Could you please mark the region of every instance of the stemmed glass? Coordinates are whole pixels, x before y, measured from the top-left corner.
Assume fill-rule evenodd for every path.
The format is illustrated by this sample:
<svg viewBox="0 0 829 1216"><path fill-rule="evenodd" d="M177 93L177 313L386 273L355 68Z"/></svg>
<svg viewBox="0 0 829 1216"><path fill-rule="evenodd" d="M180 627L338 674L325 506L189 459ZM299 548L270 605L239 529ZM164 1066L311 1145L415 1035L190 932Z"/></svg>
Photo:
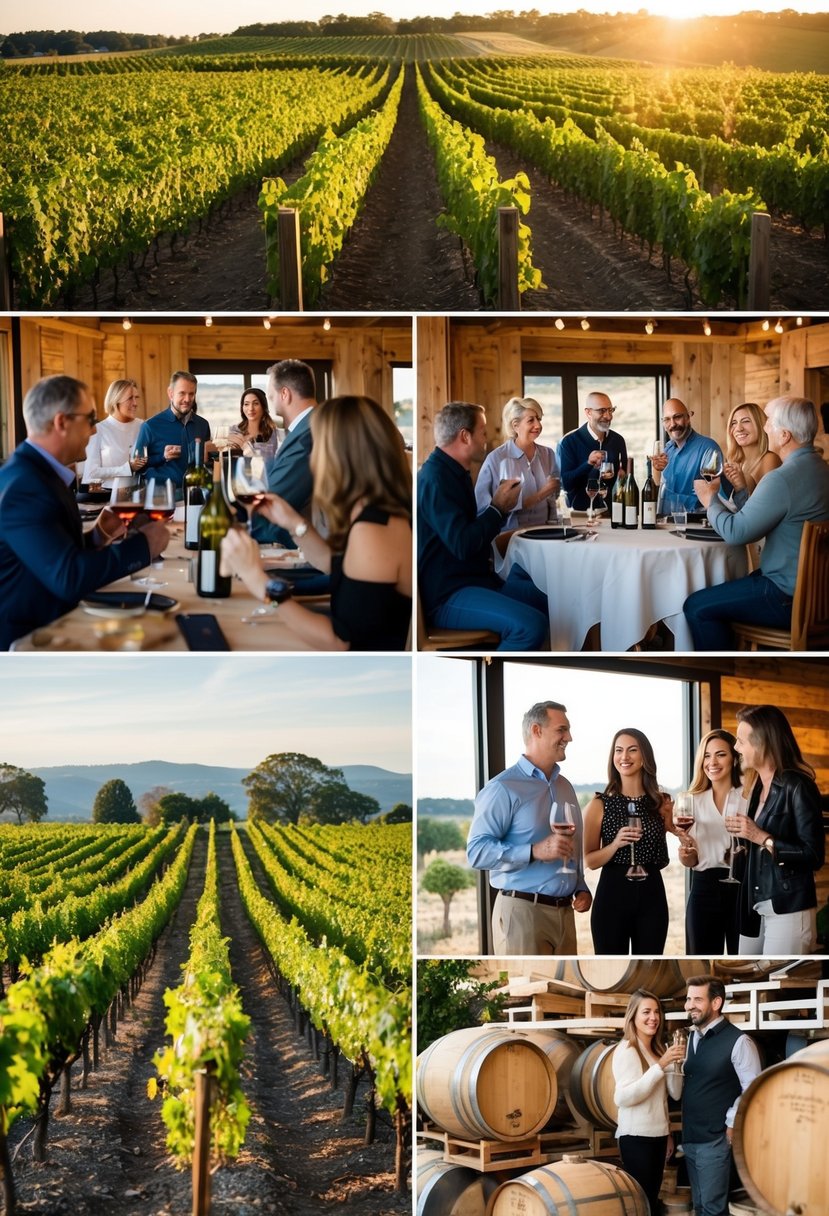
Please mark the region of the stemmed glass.
<svg viewBox="0 0 829 1216"><path fill-rule="evenodd" d="M230 485L234 502L246 508L250 507L258 496L267 492L268 488L264 460L261 456L243 455L232 459L232 464ZM252 532L252 512L245 511L248 534Z"/></svg>
<svg viewBox="0 0 829 1216"><path fill-rule="evenodd" d="M683 1027L676 1027L672 1033L672 1046L680 1046L687 1051L687 1029ZM671 1065L671 1069L675 1074L684 1075L684 1063L681 1061L674 1061Z"/></svg>
<svg viewBox="0 0 829 1216"><path fill-rule="evenodd" d="M551 805L550 818L550 826L553 831L562 835L573 836L576 830L575 819L575 809L572 803L566 802L559 803L554 800ZM577 872L564 860L560 872L569 874Z"/></svg>
<svg viewBox="0 0 829 1216"><path fill-rule="evenodd" d="M652 444L651 455L655 458L664 454L664 442L660 439L656 439Z"/></svg>
<svg viewBox="0 0 829 1216"><path fill-rule="evenodd" d="M596 496L600 493L601 489L599 480L595 478L590 478L586 484L586 492L590 502L590 506L588 510L587 520L588 526L593 526L595 522L595 516L594 503Z"/></svg>
<svg viewBox="0 0 829 1216"><path fill-rule="evenodd" d="M683 831L689 831L695 823L695 811L693 795L687 792L677 793L674 800L672 816L674 824Z"/></svg>
<svg viewBox="0 0 829 1216"><path fill-rule="evenodd" d="M701 477L710 482L721 476L723 467L721 454L719 450L715 448L708 448L703 454L700 464L700 473Z"/></svg>
<svg viewBox="0 0 829 1216"><path fill-rule="evenodd" d="M136 516L144 510L144 485L140 478L133 476L118 476L113 479L111 490L109 508L129 527Z"/></svg>
<svg viewBox="0 0 829 1216"><path fill-rule="evenodd" d="M634 842L631 842L631 863L625 875L628 880L635 881L641 881L647 878L647 872L643 866L636 864ZM639 833L637 839L641 838L642 830L642 822L639 810L634 801L629 801L627 810L628 818L628 827Z"/></svg>
<svg viewBox="0 0 829 1216"><path fill-rule="evenodd" d="M606 506L606 496L614 477L615 472L613 463L606 459L601 462L599 469L600 483L599 494Z"/></svg>
<svg viewBox="0 0 829 1216"><path fill-rule="evenodd" d="M731 841L729 852L729 868L727 876L719 881L726 883L737 883L741 881L734 876L734 859L736 855L746 851L746 846L742 844L739 837L731 833L731 827L736 827L737 823L732 817L736 814L739 794L737 790L732 788L726 796L723 816L726 829L730 831Z"/></svg>

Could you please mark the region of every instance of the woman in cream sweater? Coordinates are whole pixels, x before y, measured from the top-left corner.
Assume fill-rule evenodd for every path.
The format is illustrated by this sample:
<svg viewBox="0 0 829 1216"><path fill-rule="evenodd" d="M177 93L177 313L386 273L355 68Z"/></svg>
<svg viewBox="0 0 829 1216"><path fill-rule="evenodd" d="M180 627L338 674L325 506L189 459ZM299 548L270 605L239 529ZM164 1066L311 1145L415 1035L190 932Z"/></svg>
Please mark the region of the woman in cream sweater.
<svg viewBox="0 0 829 1216"><path fill-rule="evenodd" d="M614 1096L618 1109L618 1125L616 1133L623 1167L643 1188L652 1214L660 1211L658 1198L665 1162L674 1150L669 1130L667 1097L680 1098L682 1090L682 1076L671 1067L684 1058L685 1046L665 1046L663 1012L658 998L646 990L640 989L632 994L625 1016L623 1035L612 1056L612 1067L616 1085Z"/></svg>

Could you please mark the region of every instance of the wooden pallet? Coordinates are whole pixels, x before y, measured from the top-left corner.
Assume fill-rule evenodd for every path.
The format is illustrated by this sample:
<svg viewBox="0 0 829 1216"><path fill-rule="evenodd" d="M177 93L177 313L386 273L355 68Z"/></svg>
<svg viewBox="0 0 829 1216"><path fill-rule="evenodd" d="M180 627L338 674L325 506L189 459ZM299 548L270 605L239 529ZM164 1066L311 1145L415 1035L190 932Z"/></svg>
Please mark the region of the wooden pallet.
<svg viewBox="0 0 829 1216"><path fill-rule="evenodd" d="M547 1163L550 1158L541 1149L541 1137L537 1135L510 1142L463 1139L431 1125L426 1125L423 1130L417 1132L417 1141L437 1141L442 1145L444 1160L448 1163L462 1165L485 1173L507 1168L530 1169Z"/></svg>

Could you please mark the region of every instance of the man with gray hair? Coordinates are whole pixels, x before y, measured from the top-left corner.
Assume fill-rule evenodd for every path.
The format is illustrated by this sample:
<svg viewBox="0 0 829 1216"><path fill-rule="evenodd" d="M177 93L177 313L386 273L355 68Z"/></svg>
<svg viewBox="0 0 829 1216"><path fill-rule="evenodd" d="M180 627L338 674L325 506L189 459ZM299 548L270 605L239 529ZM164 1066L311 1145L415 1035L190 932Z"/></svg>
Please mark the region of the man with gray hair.
<svg viewBox="0 0 829 1216"><path fill-rule="evenodd" d="M194 460L195 440L200 438L206 446L211 438L209 422L198 415L196 402L197 378L188 371L177 371L172 374L167 390L169 405L167 409L145 420L136 439L136 446L147 448L147 465L143 471L146 479L170 480L180 489L189 464Z"/></svg>
<svg viewBox="0 0 829 1216"><path fill-rule="evenodd" d="M435 447L418 474L418 585L426 619L444 629L486 629L500 634L500 650L524 651L540 649L548 634L547 599L520 567L514 564L505 583L491 569L492 543L519 499L520 479L506 480L496 488L488 505L478 514L470 470L473 463L481 463L486 451L486 416L482 406L454 401L440 409L434 421Z"/></svg>
<svg viewBox="0 0 829 1216"><path fill-rule="evenodd" d="M565 707L553 700L534 704L523 717L522 729L525 751L516 763L490 780L478 794L467 843L467 857L474 868L489 871L490 884L498 890L492 915L493 953L512 955L573 955L578 954L574 911L587 912L593 901L584 879L581 810L571 783L561 774L560 766L572 737ZM556 830L552 825L565 823L564 805L569 805L573 828Z"/></svg>
<svg viewBox="0 0 829 1216"><path fill-rule="evenodd" d="M732 650L734 643L730 622L738 621L789 629L803 525L805 521L829 519L829 467L813 444L819 424L813 402L796 396L782 396L767 402L765 430L771 450L779 456L783 464L765 475L737 512L730 512L718 497L719 482L694 481L695 492L707 510L709 521L723 539L732 544L752 543L765 538L758 569L749 576L695 592L685 601L684 608L696 650Z"/></svg>
<svg viewBox="0 0 829 1216"><path fill-rule="evenodd" d="M609 395L592 390L587 395L584 407L585 422L581 427L563 436L558 445L558 455L562 484L570 506L576 510L586 510L591 504L585 488L591 478L599 479L602 461L609 461L617 470L620 463L626 467L627 451L624 438L610 428L615 410Z"/></svg>
<svg viewBox="0 0 829 1216"><path fill-rule="evenodd" d="M146 566L166 548L170 533L162 523L149 521L127 537L123 523L110 510L104 508L91 531L85 534L73 493L75 474L69 466L83 459L90 437L95 431L96 411L86 385L70 376L56 375L40 380L28 393L22 405L28 436L0 470L0 649L7 650L14 640L74 608L85 595Z"/></svg>

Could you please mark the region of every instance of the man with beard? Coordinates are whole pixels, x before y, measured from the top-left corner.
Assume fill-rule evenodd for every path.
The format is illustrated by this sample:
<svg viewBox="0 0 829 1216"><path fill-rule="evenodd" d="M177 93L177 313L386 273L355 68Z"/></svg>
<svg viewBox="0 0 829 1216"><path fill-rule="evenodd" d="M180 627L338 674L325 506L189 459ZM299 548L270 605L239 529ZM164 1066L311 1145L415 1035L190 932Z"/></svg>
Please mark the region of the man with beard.
<svg viewBox="0 0 829 1216"><path fill-rule="evenodd" d="M725 986L712 974L688 978L685 1008L692 1026L685 1060L682 1102L682 1145L692 1193L695 1216L727 1216L734 1118L740 1097L761 1070L759 1054L754 1041L724 1018Z"/></svg>
<svg viewBox="0 0 829 1216"><path fill-rule="evenodd" d="M711 438L695 432L691 424L692 413L682 401L676 398L670 398L664 403L662 422L669 439L663 454L654 456L652 464L654 479L661 487L660 502L682 504L686 510L699 510L700 505L693 483L700 475L700 464L705 451L713 448L722 454L718 444Z"/></svg>
<svg viewBox="0 0 829 1216"><path fill-rule="evenodd" d="M171 480L180 491L187 468L194 456L194 440L200 437L206 446L210 440L210 427L207 421L197 414L196 398L197 378L188 371L175 371L172 376L167 391L169 402L168 409L149 418L144 422L136 440L136 447L147 449L147 465L143 471L146 479Z"/></svg>
<svg viewBox="0 0 829 1216"><path fill-rule="evenodd" d="M587 420L581 427L565 435L559 443L557 452L563 489L566 493L570 507L576 510L585 510L591 505L586 490L587 481L592 478L598 479L602 460L608 460L617 470L620 460L626 466L627 454L624 438L611 429L614 408L609 397L602 392L589 392L583 412ZM610 485L604 488L609 493Z"/></svg>

